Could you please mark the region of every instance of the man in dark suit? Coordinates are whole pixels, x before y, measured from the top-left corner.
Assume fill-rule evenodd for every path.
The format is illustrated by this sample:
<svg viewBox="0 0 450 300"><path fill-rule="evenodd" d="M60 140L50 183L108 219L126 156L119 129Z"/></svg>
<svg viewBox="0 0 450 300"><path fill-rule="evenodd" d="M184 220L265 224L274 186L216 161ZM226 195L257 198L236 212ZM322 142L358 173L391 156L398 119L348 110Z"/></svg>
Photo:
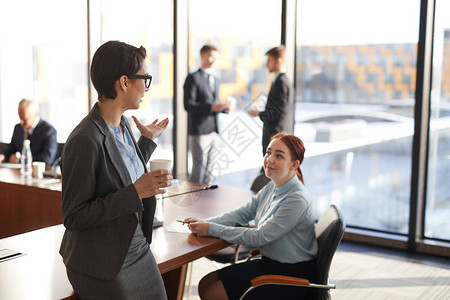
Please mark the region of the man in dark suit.
<svg viewBox="0 0 450 300"><path fill-rule="evenodd" d="M267 147L270 141L271 136L283 131L289 134L293 134L294 124L294 89L287 76L283 71L284 64L285 50L284 46L279 46L271 49L266 52L267 60L266 66L269 72L275 74L275 78L271 86L264 111L259 112L256 110L248 110L249 114L254 117L259 116L263 123L263 134L262 139L263 155L265 155Z"/></svg>
<svg viewBox="0 0 450 300"><path fill-rule="evenodd" d="M228 112L229 108L228 104L219 103L219 84L218 80L212 73L212 68L216 60L219 53L217 47L210 45L205 45L200 49L201 68L195 72L188 75L184 84L184 105L185 109L188 113L188 124L189 146L193 159L193 166L190 181L207 184L212 184L214 180L213 174L214 164L214 158L217 154L218 133L217 114L220 112Z"/></svg>
<svg viewBox="0 0 450 300"><path fill-rule="evenodd" d="M42 161L51 166L57 158L57 152L58 148L57 139L57 131L52 125L40 118L37 104L33 101L28 99L22 99L19 103L18 112L20 120L20 123L15 126L10 144L6 148L2 154L0 154L0 162L20 163L20 159L16 156L16 152L22 152L23 142L26 139L30 140L30 144L33 160L34 161Z"/></svg>

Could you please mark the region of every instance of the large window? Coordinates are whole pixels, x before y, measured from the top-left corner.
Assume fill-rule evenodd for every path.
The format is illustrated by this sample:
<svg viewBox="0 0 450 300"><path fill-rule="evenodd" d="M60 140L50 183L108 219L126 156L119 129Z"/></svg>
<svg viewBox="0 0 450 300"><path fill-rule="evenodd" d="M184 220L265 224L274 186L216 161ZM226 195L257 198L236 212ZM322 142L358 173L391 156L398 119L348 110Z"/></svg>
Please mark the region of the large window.
<svg viewBox="0 0 450 300"><path fill-rule="evenodd" d="M447 15L450 10L450 0L438 0L436 3L436 9L434 37L434 43L431 103L428 160L428 172L426 206L425 225L425 229L424 233L425 237L450 240L450 187L448 181L448 174L450 174L450 20Z"/></svg>
<svg viewBox="0 0 450 300"><path fill-rule="evenodd" d="M170 122L168 127L157 140L158 146L152 157L159 158L173 159L173 144L172 140L173 124L173 0L130 0L126 2L126 11L124 11L123 1L113 0L115 1L101 1L101 15L98 20L102 20L101 25L101 43L111 40L119 40L138 47L145 46L147 53L148 72L154 77L150 89L146 94L138 110L126 112L127 116L135 115L143 124L148 124L157 119L161 120L168 117ZM134 125L133 125L135 137L141 135ZM130 124L134 123L130 117Z"/></svg>
<svg viewBox="0 0 450 300"><path fill-rule="evenodd" d="M314 198L320 212L331 203L337 204L342 210L349 226L403 234L408 234L412 147L417 46L419 25L419 1L401 0L390 1L326 0L308 1L299 0L298 4L297 23L296 76L296 124L295 133L306 142L306 157L303 169L306 184Z"/></svg>
<svg viewBox="0 0 450 300"><path fill-rule="evenodd" d="M252 118L245 112L249 106L262 103L273 79L265 67L265 52L285 39L290 42L293 36L282 37L281 21L286 17L286 32L296 32L295 66L296 120L295 132L306 144L306 159L302 167L306 185L310 191L319 214L331 203L337 204L344 213L348 226L403 235L407 235L409 220L418 221L424 237L440 241L450 241L450 192L447 176L450 172L450 24L448 16L450 0L427 0L435 3L432 82L429 128L428 143L427 158L425 207L418 206L419 213L424 212L424 225L421 216L410 216L410 204L422 199L411 199L411 182L425 174L422 169L412 175L416 72L419 29L420 3L426 4L426 0L307 0L287 1L288 6L294 2L297 6L295 23L289 8L286 15L282 15L282 0L234 0L224 1L190 0L188 4L189 25L179 35L189 32L189 73L199 68L199 50L204 43L214 44L220 49L221 55L216 65L216 75L223 81L219 91L221 101L232 95L237 101L236 110L229 114L219 114L219 127L222 144L215 169L216 183L248 188L262 164L261 138L262 124L258 118ZM69 134L85 115L96 100L95 90L89 95L89 56L103 43L109 40L120 40L136 46L145 46L148 54L148 70L153 76L153 82L139 110L127 112L126 116L135 115L144 123L169 116L170 126L160 137L154 157L173 159L174 27L174 0L168 0L92 0L86 1L25 0L2 2L0 13L0 142L10 142L14 125L19 122L16 105L23 98L31 98L39 103L41 117L57 127L59 143L65 142ZM138 131L132 124L135 136L140 136Z"/></svg>
<svg viewBox="0 0 450 300"><path fill-rule="evenodd" d="M57 129L59 142L64 142L73 128L86 114L88 107L87 34L87 8L86 1L30 0L23 1L3 1L0 13L0 76L0 142L10 142L14 125L18 123L17 106L21 98L31 98L39 103L41 117L51 123Z"/></svg>
<svg viewBox="0 0 450 300"><path fill-rule="evenodd" d="M219 128L222 144L218 152L214 170L217 182L221 183L221 179L226 178L226 184L231 184L244 188L249 188L253 174L246 176L242 172L237 176L231 173L262 167L262 148L261 144L262 124L259 118L252 118L246 112L248 107L254 102L259 101L261 93L268 93L272 79L268 73L265 66L266 58L264 54L270 48L279 45L281 38L281 0L254 0L244 1L236 0L211 2L207 0L190 0L189 5L189 71L193 72L200 67L200 48L207 43L212 44L220 49L221 55L215 66L217 76L221 79L220 94L220 101L226 101L227 96L233 96L237 101L236 109L231 114L219 114ZM191 159L188 164L192 166Z"/></svg>

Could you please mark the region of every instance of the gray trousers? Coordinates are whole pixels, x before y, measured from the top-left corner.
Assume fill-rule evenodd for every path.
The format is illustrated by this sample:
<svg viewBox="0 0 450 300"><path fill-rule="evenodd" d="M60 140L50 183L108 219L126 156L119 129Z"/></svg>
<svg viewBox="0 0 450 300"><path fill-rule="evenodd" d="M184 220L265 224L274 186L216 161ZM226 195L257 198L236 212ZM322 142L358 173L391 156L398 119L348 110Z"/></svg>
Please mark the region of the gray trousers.
<svg viewBox="0 0 450 300"><path fill-rule="evenodd" d="M189 177L189 181L211 185L215 179L213 174L215 162L217 156L219 144L219 138L216 132L211 133L203 135L189 135L189 148L191 152L193 164L191 177Z"/></svg>

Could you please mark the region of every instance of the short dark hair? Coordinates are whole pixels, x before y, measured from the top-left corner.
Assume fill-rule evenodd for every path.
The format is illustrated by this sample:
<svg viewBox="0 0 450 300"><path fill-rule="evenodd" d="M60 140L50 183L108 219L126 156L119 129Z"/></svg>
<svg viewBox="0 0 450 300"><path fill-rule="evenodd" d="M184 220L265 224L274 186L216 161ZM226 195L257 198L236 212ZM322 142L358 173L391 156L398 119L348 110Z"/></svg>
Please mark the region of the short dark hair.
<svg viewBox="0 0 450 300"><path fill-rule="evenodd" d="M283 59L284 59L285 55L285 47L282 45L270 49L264 54L267 55L268 55L276 59L280 58Z"/></svg>
<svg viewBox="0 0 450 300"><path fill-rule="evenodd" d="M200 54L211 51L219 51L218 48L213 45L207 44L203 46L200 51Z"/></svg>
<svg viewBox="0 0 450 300"><path fill-rule="evenodd" d="M90 73L92 82L98 94L98 98L104 97L111 99L115 99L117 95L114 84L122 75L130 76L136 74L142 66L146 57L146 49L141 46L140 48L118 41L108 41L99 47L93 56Z"/></svg>

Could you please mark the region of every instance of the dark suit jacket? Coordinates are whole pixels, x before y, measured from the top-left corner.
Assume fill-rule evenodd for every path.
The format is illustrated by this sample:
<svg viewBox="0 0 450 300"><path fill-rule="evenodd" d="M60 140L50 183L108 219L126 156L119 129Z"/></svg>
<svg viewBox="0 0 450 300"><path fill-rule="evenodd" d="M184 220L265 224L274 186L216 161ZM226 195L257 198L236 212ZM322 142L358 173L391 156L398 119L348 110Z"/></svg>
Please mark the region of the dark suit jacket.
<svg viewBox="0 0 450 300"><path fill-rule="evenodd" d="M289 134L292 134L294 129L294 89L285 73L280 73L274 81L269 92L267 102L264 111L260 112L260 118L263 122L263 139L262 137L263 153L265 154L268 145L270 141L270 137L277 133L284 131Z"/></svg>
<svg viewBox="0 0 450 300"><path fill-rule="evenodd" d="M218 97L219 91L219 83L216 77L215 80L215 92L214 94L209 85L208 75L204 72L203 68L196 71L196 72L189 74L184 83L184 105L185 109L188 113L188 133L192 135L197 135L208 134L212 132L218 132L217 117L217 113L212 111L211 110L211 105L219 101Z"/></svg>
<svg viewBox="0 0 450 300"><path fill-rule="evenodd" d="M28 137L30 144L33 160L34 161L42 161L51 166L57 158L57 151L58 147L57 140L57 132L55 128L47 122L41 119L40 119L31 136ZM12 140L3 153L5 156L5 162L9 161L11 154L22 151L24 136L24 129L20 124L16 124L13 133Z"/></svg>
<svg viewBox="0 0 450 300"><path fill-rule="evenodd" d="M63 149L61 166L62 170L62 205L63 223L66 228L60 249L60 253L66 266L80 272L96 278L111 280L119 273L127 253L138 223L136 212L144 212L142 216L143 222L143 230L148 242L151 243L152 226L156 202L154 197L147 198L140 200L117 146L113 136L101 115L96 104L70 135ZM146 163L156 146L154 142L142 136L137 144L133 138L139 158L142 162L147 173ZM129 123L122 117L130 133Z"/></svg>

